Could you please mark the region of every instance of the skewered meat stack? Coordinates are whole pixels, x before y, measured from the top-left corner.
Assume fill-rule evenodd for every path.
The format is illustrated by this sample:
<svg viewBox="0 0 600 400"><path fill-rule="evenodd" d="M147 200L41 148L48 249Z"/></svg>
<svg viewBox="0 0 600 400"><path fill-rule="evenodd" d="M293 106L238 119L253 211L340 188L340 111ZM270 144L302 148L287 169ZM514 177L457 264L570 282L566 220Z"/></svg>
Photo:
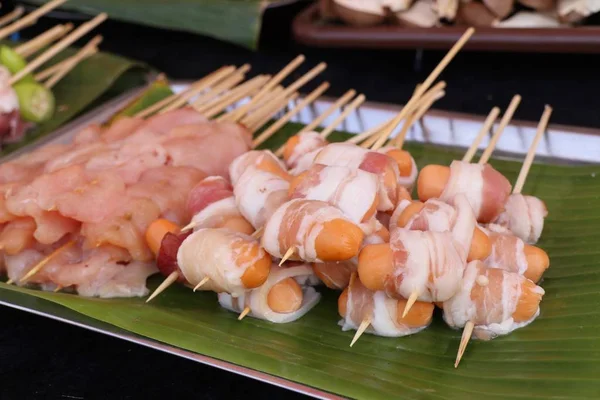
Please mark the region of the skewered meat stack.
<svg viewBox="0 0 600 400"><path fill-rule="evenodd" d="M435 304L443 308L446 322L452 327L465 328L459 356L472 332L485 339L507 333L534 320L544 291L527 278L539 280L549 261L541 249L526 245L506 228L489 222L499 222L510 195L510 183L486 162L519 100L512 103L478 165L469 163L481 139L493 122L491 114L464 160L453 167L428 166L420 172L417 187L423 203L412 201L408 193L418 175L414 159L401 148L409 128L443 92L443 82L429 89L441 68L435 70L396 117L375 129L343 143L327 143L326 138L349 112L365 100L359 95L335 121L320 134L306 128L287 142L279 152L250 149L267 140L277 122L251 142L249 132L263 125L293 95L298 83L286 88L278 87L282 74L240 84L246 69L223 68L196 84L149 119L122 117L105 130L94 126L78 134L73 144L46 148L0 167L4 197L0 210L6 224L0 237L12 281L37 283L48 288L73 286L83 295L145 295L145 278L155 270L150 260L156 257L158 269L167 278L148 300L176 281L196 290L217 292L219 303L228 310L277 323L292 322L307 313L321 297L306 281L315 274L329 287L342 291L338 303L343 330L356 329L352 345L363 332L396 337L414 334L429 326ZM222 91L217 95L210 90L196 106L215 116L242 93L254 93L251 101L210 121L202 114L180 106L191 98L191 92L216 84ZM518 181L521 187L532 159L529 153ZM308 96L314 100L327 87L325 83ZM218 153L213 149L227 136L227 147ZM405 122L396 138L389 139L401 120ZM457 50L453 49L441 64L443 69ZM287 121L300 108L296 107L282 118ZM355 94L351 90L339 100L348 101ZM128 287L129 293L117 292L111 287ZM464 183L474 176L476 190ZM316 69L298 81L307 82ZM96 267L81 269L90 263Z"/></svg>

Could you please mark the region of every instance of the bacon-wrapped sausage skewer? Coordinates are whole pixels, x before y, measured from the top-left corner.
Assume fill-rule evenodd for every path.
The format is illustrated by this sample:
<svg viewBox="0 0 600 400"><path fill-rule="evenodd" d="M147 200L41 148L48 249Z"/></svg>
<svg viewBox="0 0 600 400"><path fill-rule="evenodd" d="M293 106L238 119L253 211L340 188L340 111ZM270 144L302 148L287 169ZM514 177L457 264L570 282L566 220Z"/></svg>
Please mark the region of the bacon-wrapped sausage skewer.
<svg viewBox="0 0 600 400"><path fill-rule="evenodd" d="M357 332L350 345L351 347L364 331L377 335L389 337L400 337L416 333L426 328L431 323L434 307L433 303L416 302L407 315L402 315L406 305L406 299L395 299L388 297L383 291L374 292L365 287L354 272L351 278L349 286L343 291L338 300L338 311L342 319L340 323L344 332L354 328Z"/></svg>
<svg viewBox="0 0 600 400"><path fill-rule="evenodd" d="M233 192L233 188L229 182L220 176L214 176L206 178L196 185L191 191L188 196L188 210L193 217L190 223L186 228L202 229L203 228L226 228L235 231L247 234L252 234L254 230L253 226L242 216L237 207Z"/></svg>
<svg viewBox="0 0 600 400"><path fill-rule="evenodd" d="M268 278L262 286L246 292L236 298L227 293L219 293L219 302L224 308L241 314L239 320L246 315L276 323L286 323L294 321L300 318L316 305L320 299L320 295L313 287L307 286L301 287L295 279L312 275L312 270L307 264L283 268L273 265Z"/></svg>
<svg viewBox="0 0 600 400"><path fill-rule="evenodd" d="M459 194L454 201L461 211L457 215L457 219L450 229L442 232L409 230L397 227L391 230L390 243L368 245L363 248L359 255L358 273L363 285L374 291L385 291L391 298L408 298L407 312L415 301L438 302L448 300L459 290L466 261L476 224L474 216L465 197Z"/></svg>
<svg viewBox="0 0 600 400"><path fill-rule="evenodd" d="M552 110L547 105L541 119L535 136L526 156L513 190L506 203L504 211L493 222L507 228L514 234L529 244L536 244L543 230L544 220L548 213L545 203L537 197L520 194L524 185L531 165L535 156L537 146L546 129Z"/></svg>
<svg viewBox="0 0 600 400"><path fill-rule="evenodd" d="M289 199L303 199L324 201L339 209L354 223L361 226L367 235L371 233L377 228L375 216L379 202L379 182L377 176L371 173L360 170L353 170L347 167L333 166L328 166L320 164L315 164L306 171L297 176L290 182L289 193Z"/></svg>
<svg viewBox="0 0 600 400"><path fill-rule="evenodd" d="M360 227L353 223L338 209L322 201L298 199L294 199L287 202L277 209L266 224L262 238L262 244L267 252L276 257L284 259L288 258L310 262L345 261L357 255L364 236ZM290 258L290 253L294 254Z"/></svg>
<svg viewBox="0 0 600 400"><path fill-rule="evenodd" d="M505 335L532 322L539 313L539 304L544 294L544 290L531 281L520 275L500 269L488 268L479 261L472 261L466 268L462 284L459 291L450 299L443 303L444 319L451 328L464 328L463 336L455 365L459 363L472 333L478 338L488 340L500 335Z"/></svg>

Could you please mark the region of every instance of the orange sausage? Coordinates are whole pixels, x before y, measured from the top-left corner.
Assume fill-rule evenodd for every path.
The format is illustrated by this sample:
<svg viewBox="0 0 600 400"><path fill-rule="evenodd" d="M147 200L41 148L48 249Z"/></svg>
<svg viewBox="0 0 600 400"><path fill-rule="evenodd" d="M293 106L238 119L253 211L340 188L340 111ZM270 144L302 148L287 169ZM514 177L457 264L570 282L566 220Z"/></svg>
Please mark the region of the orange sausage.
<svg viewBox="0 0 600 400"><path fill-rule="evenodd" d="M293 154L295 148L298 144L300 141L300 136L298 135L294 135L287 140L284 146L283 157L286 162L289 161L290 158Z"/></svg>
<svg viewBox="0 0 600 400"><path fill-rule="evenodd" d="M385 154L390 157L394 159L398 165L401 176L405 177L406 176L410 176L412 172L412 158L409 152L399 149L390 149Z"/></svg>
<svg viewBox="0 0 600 400"><path fill-rule="evenodd" d="M356 225L349 221L342 219L334 219L325 222L315 241L315 248L318 258L324 262L331 261L340 261L347 260L357 255L364 237L363 231Z"/></svg>
<svg viewBox="0 0 600 400"><path fill-rule="evenodd" d="M532 319L537 311L542 298L541 294L535 292L536 286L531 280L525 280L521 286L521 293L515 312L511 315L516 323L528 321Z"/></svg>
<svg viewBox="0 0 600 400"><path fill-rule="evenodd" d="M262 285L267 280L272 263L271 256L265 251L263 257L257 258L261 248L257 241L237 241L232 247L233 253L237 255L235 262L239 266L241 267L251 263L251 264L245 271L241 278L244 287L251 289Z"/></svg>
<svg viewBox="0 0 600 400"><path fill-rule="evenodd" d="M307 170L292 178L289 182L288 196L292 196L293 193L295 193L296 189L301 182L305 179L309 172L308 170Z"/></svg>
<svg viewBox="0 0 600 400"><path fill-rule="evenodd" d="M160 249L162 240L167 233L175 233L179 231L180 227L170 221L166 219L157 219L150 224L147 229L145 235L146 242L148 246L156 257Z"/></svg>
<svg viewBox="0 0 600 400"><path fill-rule="evenodd" d="M526 244L525 244L524 248L524 252L526 257L528 267L526 271L524 272L524 276L534 282L538 282L541 278L543 274L550 264L550 260L549 257L545 251L538 247Z"/></svg>
<svg viewBox="0 0 600 400"><path fill-rule="evenodd" d="M429 324L432 318L434 309L434 305L431 303L416 301L404 319L402 316L406 303L406 299L398 299L396 320L398 324L404 325L410 328L415 328L422 327ZM347 312L348 292L348 288L346 288L338 298L338 311L341 317L345 317Z"/></svg>
<svg viewBox="0 0 600 400"><path fill-rule="evenodd" d="M279 164L269 157L262 157L261 161L255 165L258 169L269 172L275 175L280 177L288 182L292 176L279 165Z"/></svg>
<svg viewBox="0 0 600 400"><path fill-rule="evenodd" d="M450 175L450 168L446 166L436 165L431 164L423 168L420 172L417 181L417 190L419 199L425 201L430 198L439 198L448 182Z"/></svg>
<svg viewBox="0 0 600 400"><path fill-rule="evenodd" d="M329 262L327 263L313 263L312 266L315 274L329 289L339 290L347 287L350 281L350 278L352 274L356 269L355 265L350 262Z"/></svg>
<svg viewBox="0 0 600 400"><path fill-rule="evenodd" d="M215 227L216 228L223 228L228 229L232 231L238 232L250 235L255 231L254 227L243 217L239 216L240 217L235 217L226 219L221 226Z"/></svg>
<svg viewBox="0 0 600 400"><path fill-rule="evenodd" d="M303 299L303 294L300 285L292 278L286 278L273 286L270 290L267 296L267 304L274 312L281 313L291 313L297 310L301 307Z"/></svg>
<svg viewBox="0 0 600 400"><path fill-rule="evenodd" d="M469 251L467 261L478 260L482 260L486 258L490 255L492 248L491 242L487 235L477 227L475 227L473 237ZM409 221L412 217L423 209L424 203L418 201L414 201L409 205L408 205L398 218L397 222L397 226L402 227L406 226Z"/></svg>
<svg viewBox="0 0 600 400"><path fill-rule="evenodd" d="M361 251L358 257L358 273L360 280L364 286L373 291L380 291L385 290L384 284L387 277L393 273L394 264L393 259L393 252L388 242L380 244L371 244L364 247Z"/></svg>

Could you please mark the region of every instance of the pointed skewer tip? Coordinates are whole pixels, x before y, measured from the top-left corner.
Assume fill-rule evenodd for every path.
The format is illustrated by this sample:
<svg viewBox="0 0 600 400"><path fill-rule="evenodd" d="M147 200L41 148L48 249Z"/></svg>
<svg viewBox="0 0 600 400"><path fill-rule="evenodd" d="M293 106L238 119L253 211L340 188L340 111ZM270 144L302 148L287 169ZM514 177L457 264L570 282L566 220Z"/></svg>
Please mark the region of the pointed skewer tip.
<svg viewBox="0 0 600 400"><path fill-rule="evenodd" d="M474 324L472 321L468 321L465 325L461 339L454 367L457 368L461 360L472 334L474 328Z"/></svg>
<svg viewBox="0 0 600 400"><path fill-rule="evenodd" d="M175 282L179 277L179 273L176 271L174 271L161 283L149 297L146 301L146 303L148 303L158 295L168 288L171 284Z"/></svg>
<svg viewBox="0 0 600 400"><path fill-rule="evenodd" d="M210 280L210 277L206 276L208 277L205 277L194 287L193 292L197 292L196 291Z"/></svg>
<svg viewBox="0 0 600 400"><path fill-rule="evenodd" d="M412 292L408 299L403 312L402 317L403 318L405 318L414 304L417 300L419 296L419 292Z"/></svg>
<svg viewBox="0 0 600 400"><path fill-rule="evenodd" d="M238 318L238 321L240 321L246 316L250 313L251 310L250 307L245 307L243 311L240 314Z"/></svg>
<svg viewBox="0 0 600 400"><path fill-rule="evenodd" d="M368 319L363 320L357 330L351 342L350 347L352 347L356 342L359 339L369 326L371 322L371 318L366 318Z"/></svg>

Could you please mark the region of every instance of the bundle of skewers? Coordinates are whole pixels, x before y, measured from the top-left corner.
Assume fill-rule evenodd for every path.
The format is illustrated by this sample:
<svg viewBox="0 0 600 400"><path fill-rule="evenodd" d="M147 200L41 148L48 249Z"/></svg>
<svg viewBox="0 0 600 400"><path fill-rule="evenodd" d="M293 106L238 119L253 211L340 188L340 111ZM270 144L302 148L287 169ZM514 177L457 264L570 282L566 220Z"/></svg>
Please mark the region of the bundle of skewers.
<svg viewBox="0 0 600 400"><path fill-rule="evenodd" d="M32 39L15 47L4 45L0 46L0 144L19 141L31 126L50 120L55 113L55 99L51 89L82 61L96 53L102 40L102 36L96 36L91 40L74 55L42 71L36 72L62 51L99 25L107 18L107 14L101 14L73 30L73 24L58 24ZM0 21L0 39L5 39L10 35L35 23L39 18L67 1L68 0L54 0L23 17L23 8L17 8Z"/></svg>
<svg viewBox="0 0 600 400"><path fill-rule="evenodd" d="M109 126L91 126L79 132L73 143L42 147L25 157L0 165L0 221L3 225L0 242L9 283L101 297L147 296L146 278L159 271L166 279L147 299L148 303L176 282L192 290L216 292L219 305L244 317L253 317L275 323L291 323L307 313L320 301L319 285L341 291L338 304L342 330L356 330L351 347L364 332L392 338L415 334L430 325L435 307L442 308L447 325L464 331L456 366L471 337L488 340L527 325L537 317L544 290L536 285L549 265L548 255L535 245L542 232L547 211L541 199L520 194L552 110L547 106L513 189L507 179L487 162L521 100L518 95L513 98L477 163L471 161L501 112L494 107L464 157L448 166L428 165L418 171L414 158L403 147L408 131L445 92L445 82L436 79L474 32L469 29L393 118L344 142L328 142L329 135L366 100L352 89L274 152L256 149L329 88L326 81L291 107L300 89L327 67L321 62L287 87L281 82L305 60L300 55L274 76L261 75L245 80L250 65L223 67L133 117L119 117ZM344 109L321 131L314 130L344 105ZM410 197L415 187L419 201Z"/></svg>

